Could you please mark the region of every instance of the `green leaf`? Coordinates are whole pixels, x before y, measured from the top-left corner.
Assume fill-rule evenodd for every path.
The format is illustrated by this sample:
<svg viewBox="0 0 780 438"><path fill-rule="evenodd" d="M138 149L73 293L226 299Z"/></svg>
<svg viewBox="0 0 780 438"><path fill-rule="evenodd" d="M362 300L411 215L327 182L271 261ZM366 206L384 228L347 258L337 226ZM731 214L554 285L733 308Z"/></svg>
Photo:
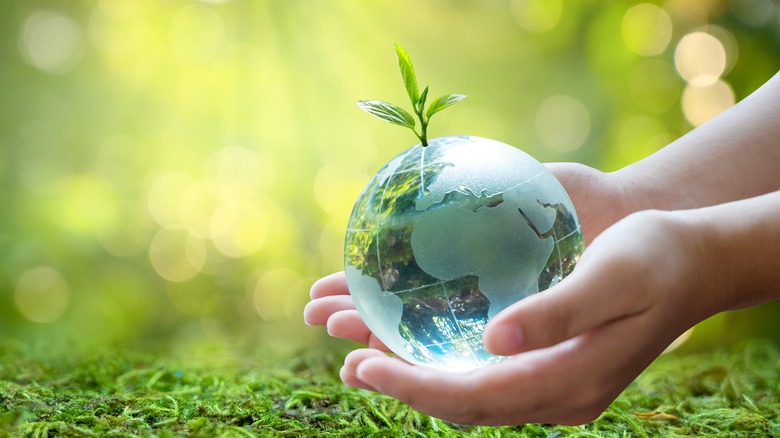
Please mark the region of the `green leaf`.
<svg viewBox="0 0 780 438"><path fill-rule="evenodd" d="M415 122L412 116L402 108L387 102L375 100L361 100L356 102L359 107L368 113L385 121L398 125L414 129Z"/></svg>
<svg viewBox="0 0 780 438"><path fill-rule="evenodd" d="M415 73L410 59L406 51L401 46L396 43L394 43L399 70L406 89L413 106L414 107L419 100L419 91Z"/></svg>
<svg viewBox="0 0 780 438"><path fill-rule="evenodd" d="M458 94L448 94L450 95L445 95L438 98L432 102L426 113L426 117L430 118L434 114L444 109L461 101L467 97L466 95Z"/></svg>
<svg viewBox="0 0 780 438"><path fill-rule="evenodd" d="M415 111L420 114L424 108L425 103L428 93L428 85L426 85L421 93L418 101L415 107Z"/></svg>

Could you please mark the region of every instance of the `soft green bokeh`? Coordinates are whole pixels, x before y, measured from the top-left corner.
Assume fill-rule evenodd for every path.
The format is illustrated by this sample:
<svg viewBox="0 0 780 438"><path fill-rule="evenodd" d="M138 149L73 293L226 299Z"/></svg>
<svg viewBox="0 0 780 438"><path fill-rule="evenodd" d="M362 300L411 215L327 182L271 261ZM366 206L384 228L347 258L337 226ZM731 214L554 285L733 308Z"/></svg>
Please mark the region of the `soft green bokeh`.
<svg viewBox="0 0 780 438"><path fill-rule="evenodd" d="M463 92L469 99L436 117L428 133L433 137L455 134L478 135L515 145L542 161L575 161L612 171L653 152L736 100L742 99L775 73L780 62L780 21L777 1L672 0L647 4L628 2L512 0L412 0L385 2L277 0L190 1L124 0L10 0L0 3L0 87L0 337L94 345L124 345L147 341L210 342L270 349L297 348L322 335L321 330L304 329L300 316L313 280L342 267L343 235L352 204L368 179L385 162L417 141L408 131L373 120L352 103L359 99L384 99L401 105L407 100L395 64L392 41L409 51L422 86L431 85L431 96ZM703 32L712 58L723 62L700 66L674 50L686 34ZM711 333L727 333L732 323L723 318L711 323Z"/></svg>

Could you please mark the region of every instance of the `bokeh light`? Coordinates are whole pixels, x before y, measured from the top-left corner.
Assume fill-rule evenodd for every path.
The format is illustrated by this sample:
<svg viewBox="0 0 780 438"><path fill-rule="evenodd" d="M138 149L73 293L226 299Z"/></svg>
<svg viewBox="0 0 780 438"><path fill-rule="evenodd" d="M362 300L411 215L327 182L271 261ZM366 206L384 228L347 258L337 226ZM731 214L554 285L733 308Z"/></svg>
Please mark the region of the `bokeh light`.
<svg viewBox="0 0 780 438"><path fill-rule="evenodd" d="M622 20L622 34L625 44L633 51L640 55L647 56L657 55L665 50L671 39L672 33L672 23L668 14L661 8L649 3L643 3L629 8Z"/></svg>
<svg viewBox="0 0 780 438"><path fill-rule="evenodd" d="M590 132L590 117L587 108L578 100L570 96L558 95L544 100L539 106L536 113L535 122L537 134L544 145L556 151L563 152L571 152L582 146Z"/></svg>
<svg viewBox="0 0 780 438"><path fill-rule="evenodd" d="M195 178L183 172L175 172L162 175L156 179L149 190L148 199L148 205L149 211L157 223L165 227L172 228L181 228L183 225L180 215L180 202L185 199L184 194L196 184ZM184 213L190 213L186 209Z"/></svg>
<svg viewBox="0 0 780 438"><path fill-rule="evenodd" d="M267 157L262 157L255 151L240 146L228 146L218 150L208 159L209 173L217 181L237 197L251 198L259 193L267 191L274 181L274 166Z"/></svg>
<svg viewBox="0 0 780 438"><path fill-rule="evenodd" d="M80 233L93 236L110 228L119 220L118 212L114 209L117 202L117 196L109 182L98 176L87 174L72 174L67 180L64 185L63 191L49 206L51 210L51 216L56 218L62 228L74 233Z"/></svg>
<svg viewBox="0 0 780 438"><path fill-rule="evenodd" d="M712 84L719 79L726 69L726 52L724 46L716 37L704 32L695 32L685 35L678 44L675 53L675 65L681 76L689 83L695 86L704 87Z"/></svg>
<svg viewBox="0 0 780 438"><path fill-rule="evenodd" d="M14 300L20 313L29 320L39 323L50 323L59 318L66 310L70 296L69 286L61 274L53 268L46 266L39 266L23 273L18 280L14 292Z"/></svg>
<svg viewBox="0 0 780 438"><path fill-rule="evenodd" d="M734 91L728 83L720 79L713 83L705 86L699 86L691 84L685 87L682 96L682 109L686 119L694 126L699 126L734 105L736 100Z"/></svg>
<svg viewBox="0 0 780 438"><path fill-rule="evenodd" d="M255 307L260 316L267 321L276 321L286 319L290 320L298 318L307 300L307 293L309 286L306 279L301 276L297 271L289 268L276 268L263 273L259 278L252 291L252 296Z"/></svg>
<svg viewBox="0 0 780 438"><path fill-rule="evenodd" d="M548 31L557 25L562 15L563 4L563 0L512 0L511 5L511 10L514 17L519 26L525 30L531 32L543 32Z"/></svg>
<svg viewBox="0 0 780 438"><path fill-rule="evenodd" d="M223 204L215 211L211 223L210 235L216 247L227 256L235 258L243 257L257 252L264 245L269 229L268 224L264 214L256 205L246 201L237 200Z"/></svg>
<svg viewBox="0 0 780 438"><path fill-rule="evenodd" d="M66 73L76 67L84 54L82 30L74 21L67 17L54 11L43 10L31 14L24 23L19 40L19 48L25 60L32 65L45 72L55 74L61 74Z"/></svg>
<svg viewBox="0 0 780 438"><path fill-rule="evenodd" d="M198 274L203 268L206 258L206 247L203 241L183 230L174 230L163 228L158 231L151 241L149 248L149 258L152 265L159 275L169 281L186 281Z"/></svg>
<svg viewBox="0 0 780 438"><path fill-rule="evenodd" d="M225 186L213 181L198 181L187 187L178 199L178 213L179 223L193 235L200 238L209 238L212 234L211 230L213 218L217 210L226 202L230 201L231 197L231 193Z"/></svg>
<svg viewBox="0 0 780 438"><path fill-rule="evenodd" d="M726 65L721 77L729 74L739 58L739 50L738 43L732 32L720 26L709 24L699 29L701 29L713 36L722 44L726 57Z"/></svg>

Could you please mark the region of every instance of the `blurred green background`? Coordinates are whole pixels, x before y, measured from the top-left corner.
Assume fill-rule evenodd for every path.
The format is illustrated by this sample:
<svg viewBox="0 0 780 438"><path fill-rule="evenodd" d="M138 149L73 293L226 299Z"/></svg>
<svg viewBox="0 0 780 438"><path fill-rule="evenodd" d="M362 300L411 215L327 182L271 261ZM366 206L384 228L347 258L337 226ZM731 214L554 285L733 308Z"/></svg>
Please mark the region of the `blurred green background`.
<svg viewBox="0 0 780 438"><path fill-rule="evenodd" d="M353 104L357 99L381 99L404 105L407 99L396 67L392 41L409 51L422 86L430 83L432 96L463 92L469 99L436 117L429 135L469 134L492 138L520 147L541 161L578 161L609 172L641 159L748 95L776 72L780 63L780 3L772 0L670 0L663 2L528 0L411 0L397 1L235 0L231 1L139 0L4 0L0 8L0 336L6 341L92 348L157 343L178 347L206 343L268 351L296 351L323 340L324 330L304 327L301 316L313 280L342 268L343 236L351 206L365 183L385 162L417 141L409 132L369 117ZM698 338L708 342L755 334L776 335L777 306L769 306L708 321Z"/></svg>

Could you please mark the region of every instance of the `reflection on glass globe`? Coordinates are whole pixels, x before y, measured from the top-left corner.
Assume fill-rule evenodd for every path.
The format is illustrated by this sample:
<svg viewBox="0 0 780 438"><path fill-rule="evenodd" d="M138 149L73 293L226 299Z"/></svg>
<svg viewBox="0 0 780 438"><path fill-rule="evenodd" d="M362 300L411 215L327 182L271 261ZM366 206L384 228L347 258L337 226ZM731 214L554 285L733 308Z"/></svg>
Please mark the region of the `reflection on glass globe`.
<svg viewBox="0 0 780 438"><path fill-rule="evenodd" d="M556 178L540 163L524 152L500 142L471 136L450 136L430 140L428 147L417 145L400 154L383 167L366 186L356 202L347 229L345 247L345 266L348 286L358 311L370 330L395 353L409 362L450 370L468 370L505 359L488 353L482 348L482 331L487 321L506 307L527 296L548 288L570 273L584 248L581 228L570 199Z"/></svg>

